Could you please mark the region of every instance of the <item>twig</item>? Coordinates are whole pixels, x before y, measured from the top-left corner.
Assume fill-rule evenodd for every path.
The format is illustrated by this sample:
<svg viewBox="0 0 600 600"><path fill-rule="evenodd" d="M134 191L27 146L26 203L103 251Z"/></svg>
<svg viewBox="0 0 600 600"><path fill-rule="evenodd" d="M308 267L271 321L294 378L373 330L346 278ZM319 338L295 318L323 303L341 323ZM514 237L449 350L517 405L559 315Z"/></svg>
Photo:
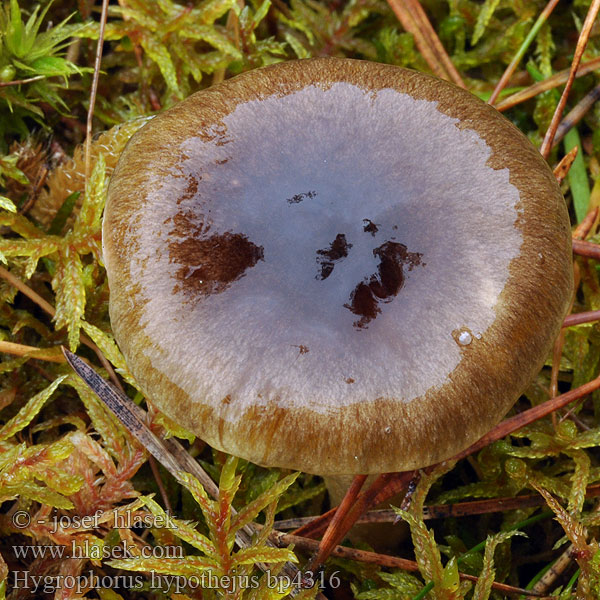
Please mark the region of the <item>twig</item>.
<svg viewBox="0 0 600 600"><path fill-rule="evenodd" d="M506 86L531 43L532 43L543 24L544 24L560 0L550 0L541 13L511 61L498 82L489 99L488 103L493 105L502 91Z"/></svg>
<svg viewBox="0 0 600 600"><path fill-rule="evenodd" d="M583 256L597 260L600 260L600 245L588 241L580 240L572 240L573 248L573 252L578 255Z"/></svg>
<svg viewBox="0 0 600 600"><path fill-rule="evenodd" d="M582 27L577 43L569 75L564 89L548 130L540 148L540 152L544 158L548 158L552 147L553 140L555 135L565 107L572 86L593 25L600 9L600 0L592 0L591 4Z"/></svg>
<svg viewBox="0 0 600 600"><path fill-rule="evenodd" d="M568 131L580 121L591 108L596 101L600 98L600 84L596 86L587 94L580 101L564 118L560 123L557 129L552 145L553 148L555 146L561 141Z"/></svg>
<svg viewBox="0 0 600 600"><path fill-rule="evenodd" d="M91 154L92 123L97 92L101 62L102 58L102 53L109 0L103 0L100 21L100 27L95 59L93 79L90 94L89 106L88 110L86 128L85 153L85 176L86 188L90 172Z"/></svg>
<svg viewBox="0 0 600 600"><path fill-rule="evenodd" d="M600 320L600 309L595 311L589 311L572 314L568 315L564 320L562 326L564 328L566 328L581 324L592 322Z"/></svg>
<svg viewBox="0 0 600 600"><path fill-rule="evenodd" d="M572 239L578 240L582 240L586 238L589 234L596 220L598 215L599 210L598 206L590 209L579 225L577 226L572 235Z"/></svg>
<svg viewBox="0 0 600 600"><path fill-rule="evenodd" d="M45 78L45 75L39 75L33 77L19 80L15 80L7 82L0 82L0 88L5 87L14 86L34 82Z"/></svg>
<svg viewBox="0 0 600 600"><path fill-rule="evenodd" d="M423 508L423 520L454 518L508 511L545 505L544 499L537 494L529 494L524 496L494 498L449 504L428 505ZM397 512L393 509L379 509L369 511L361 516L356 522L357 524L374 523L394 523L397 519ZM281 530L296 529L314 521L318 516L291 518L274 522L274 529ZM592 498L600 496L600 483L587 487L586 498Z"/></svg>
<svg viewBox="0 0 600 600"><path fill-rule="evenodd" d="M22 293L39 306L46 312L54 318L55 312L54 307L32 289L6 269L0 265L0 276L4 279L11 285Z"/></svg>
<svg viewBox="0 0 600 600"><path fill-rule="evenodd" d="M449 57L438 36L431 24L423 8L418 0L388 0L388 3L400 21L405 30L413 36L417 47L432 70L439 77L451 81L461 87L466 88L461 76Z"/></svg>
<svg viewBox="0 0 600 600"><path fill-rule="evenodd" d="M477 442L455 456L452 460L459 460L482 449L492 443L501 439L523 427L536 421L599 389L600 389L600 375L589 382L575 389L554 398L505 420L488 433L481 438Z"/></svg>
<svg viewBox="0 0 600 600"><path fill-rule="evenodd" d="M171 504L158 467L158 464L154 456L149 456L148 461L158 488L165 507L167 513L173 513L172 509Z"/></svg>
<svg viewBox="0 0 600 600"><path fill-rule="evenodd" d="M378 565L382 567L398 568L408 571L416 572L420 569L415 561L392 556L365 551L338 545L333 548L331 555L337 557ZM286 534L279 532L273 532L269 537L278 547L286 547L292 544L297 548L309 552L316 552L319 546L319 542L311 539L291 534ZM508 593L521 594L533 598L547 598L542 594L500 583L495 582L491 585L496 590ZM478 577L469 574L459 573L460 578L472 581L477 581Z"/></svg>
<svg viewBox="0 0 600 600"><path fill-rule="evenodd" d="M534 97L545 91L555 88L563 84L568 80L570 73L570 69L565 69L542 81L536 83L531 86L508 97L499 102L495 107L498 111L503 111L513 107ZM594 71L600 67L600 57L598 57L580 65L576 74L576 78L581 77Z"/></svg>

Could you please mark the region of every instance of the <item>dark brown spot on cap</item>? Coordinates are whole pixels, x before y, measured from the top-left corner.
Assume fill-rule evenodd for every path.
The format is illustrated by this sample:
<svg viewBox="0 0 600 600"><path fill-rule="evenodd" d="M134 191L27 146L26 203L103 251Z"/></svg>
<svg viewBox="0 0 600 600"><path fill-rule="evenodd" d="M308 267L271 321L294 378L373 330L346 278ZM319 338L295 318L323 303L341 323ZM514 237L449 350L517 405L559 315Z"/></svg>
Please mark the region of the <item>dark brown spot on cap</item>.
<svg viewBox="0 0 600 600"><path fill-rule="evenodd" d="M353 246L346 241L346 236L343 234L338 234L328 249L316 250L319 257L316 261L320 263L321 269L320 273L316 277L317 279L324 280L333 272L335 262L340 260L348 256L348 250Z"/></svg>
<svg viewBox="0 0 600 600"><path fill-rule="evenodd" d="M206 295L220 293L226 290L230 284L242 277L246 271L264 258L263 248L254 244L243 234L227 232L222 234L215 234L203 239L196 234L202 233L202 226L193 226L189 231L189 235L183 239L174 241L169 245L170 260L182 266L176 271L176 276L184 290L187 288ZM179 291L180 287L176 287L175 291Z"/></svg>
<svg viewBox="0 0 600 600"><path fill-rule="evenodd" d="M424 265L421 260L423 254L409 252L404 244L390 241L373 250L373 254L379 258L378 272L357 285L350 296L350 303L343 305L361 318L353 324L358 328L366 328L369 322L381 312L380 302L389 302L396 296L404 284L405 278L403 268L407 265L409 272L415 266Z"/></svg>
<svg viewBox="0 0 600 600"><path fill-rule="evenodd" d="M297 204L301 202L306 198L312 199L317 196L317 192L313 190L303 193L296 194L290 198L287 198L287 203L292 204Z"/></svg>
<svg viewBox="0 0 600 600"><path fill-rule="evenodd" d="M375 235L379 230L379 226L368 219L363 219L364 226L363 227L363 231L369 233L374 237ZM394 228L397 229L397 227Z"/></svg>
<svg viewBox="0 0 600 600"><path fill-rule="evenodd" d="M201 177L197 178L189 174L186 178L188 182L187 186L183 193L177 200L177 204L180 204L185 201L194 198L198 191L199 180L201 180Z"/></svg>

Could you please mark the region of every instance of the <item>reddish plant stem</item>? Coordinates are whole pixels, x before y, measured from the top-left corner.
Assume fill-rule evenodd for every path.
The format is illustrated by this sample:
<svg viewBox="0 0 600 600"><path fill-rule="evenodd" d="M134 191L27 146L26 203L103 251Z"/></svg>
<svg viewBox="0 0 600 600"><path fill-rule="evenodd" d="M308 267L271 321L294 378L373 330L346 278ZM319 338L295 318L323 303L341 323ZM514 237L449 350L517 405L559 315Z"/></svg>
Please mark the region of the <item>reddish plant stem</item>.
<svg viewBox="0 0 600 600"><path fill-rule="evenodd" d="M583 256L597 260L600 260L600 245L587 241L574 239L572 243L573 245L573 252L578 255Z"/></svg>
<svg viewBox="0 0 600 600"><path fill-rule="evenodd" d="M356 561L378 565L382 567L397 568L414 572L418 571L419 567L415 561L387 555L350 548L337 545L332 550L331 555ZM292 534L285 534L278 532L274 532L268 538L280 547L286 547L293 543L294 548L309 552L315 552L319 546L319 542L308 538ZM541 594L494 581L492 588L505 593L520 594L532 598L547 598ZM478 581L477 577L469 574L459 573L460 578L472 581Z"/></svg>
<svg viewBox="0 0 600 600"><path fill-rule="evenodd" d="M5 82L0 82L0 88L14 86L34 82L45 78L45 75L40 75L24 79L16 80Z"/></svg>
<svg viewBox="0 0 600 600"><path fill-rule="evenodd" d="M540 149L542 156L547 159L551 151L553 140L562 117L570 91L577 73L591 30L600 9L600 0L592 0L591 4L585 19L576 47L568 78L564 89Z"/></svg>
<svg viewBox="0 0 600 600"><path fill-rule="evenodd" d="M423 520L443 519L453 517L461 517L528 508L545 505L544 499L537 494L529 494L519 496L494 498L447 504L430 505L423 507ZM373 523L387 523L391 524L397 520L397 512L393 509L381 509L369 511L356 520L358 524ZM314 517L301 517L277 521L273 524L276 530L292 529L309 523L318 518ZM586 498L588 499L600 496L600 484L590 485L586 490Z"/></svg>
<svg viewBox="0 0 600 600"><path fill-rule="evenodd" d="M544 403L505 420L473 444L450 459L456 461L466 457L499 440L527 425L556 411L600 388L600 375L591 381L575 389L549 400ZM409 483L415 476L415 471L381 474L370 488L359 496L356 503L344 522L344 526L349 530L356 520L370 508L380 504L406 489ZM316 537L324 532L335 511L332 509L292 533L302 535L306 537ZM434 467L428 467L425 471Z"/></svg>
<svg viewBox="0 0 600 600"><path fill-rule="evenodd" d="M581 240L585 239L590 232L595 222L598 215L598 206L590 209L584 218L574 231L573 230L572 238L576 240Z"/></svg>
<svg viewBox="0 0 600 600"><path fill-rule="evenodd" d="M86 126L85 155L85 175L86 189L90 173L92 126L93 117L98 86L101 63L105 29L109 0L102 0L102 5L100 21L100 28L95 59L94 72L90 94L89 105Z"/></svg>
<svg viewBox="0 0 600 600"><path fill-rule="evenodd" d="M338 507L326 530L320 543L316 555L312 558L307 567L308 571L314 571L318 566L324 562L324 557L329 556L334 547L343 539L345 532L340 534L340 531L346 516L351 509L367 478L367 475L356 475L353 480L342 501Z"/></svg>
<svg viewBox="0 0 600 600"><path fill-rule="evenodd" d="M563 322L562 328L571 327L577 325L596 321L600 320L600 309L595 311L589 311L578 313L568 315Z"/></svg>
<svg viewBox="0 0 600 600"><path fill-rule="evenodd" d="M568 113L560 123L557 129L552 145L554 147L561 141L569 130L579 122L592 107L597 100L600 99L600 85L597 85Z"/></svg>

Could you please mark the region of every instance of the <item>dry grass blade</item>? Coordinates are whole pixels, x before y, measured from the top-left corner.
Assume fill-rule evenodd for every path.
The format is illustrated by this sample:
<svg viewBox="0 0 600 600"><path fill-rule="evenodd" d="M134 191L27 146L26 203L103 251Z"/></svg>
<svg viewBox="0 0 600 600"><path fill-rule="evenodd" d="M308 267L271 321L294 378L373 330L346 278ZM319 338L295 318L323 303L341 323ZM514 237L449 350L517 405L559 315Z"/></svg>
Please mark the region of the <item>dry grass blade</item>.
<svg viewBox="0 0 600 600"><path fill-rule="evenodd" d="M536 21L525 41L519 49L504 72L493 91L488 101L488 103L493 105L501 92L506 86L514 73L524 54L540 28L550 15L560 0L550 0Z"/></svg>
<svg viewBox="0 0 600 600"><path fill-rule="evenodd" d="M557 87L565 83L569 79L570 69L565 69L544 80L539 82L504 99L495 106L498 111L504 111L509 109L538 95L543 92ZM600 56L580 65L576 73L575 77L581 77L594 71L600 67Z"/></svg>
<svg viewBox="0 0 600 600"><path fill-rule="evenodd" d="M535 584L532 588L532 591L542 593L546 593L555 582L558 579L562 576L566 569L570 567L573 561L572 556L573 547L570 543L567 548L551 566L549 569Z"/></svg>
<svg viewBox="0 0 600 600"><path fill-rule="evenodd" d="M564 89L548 130L540 148L540 152L544 158L548 158L550 153L555 135L565 107L572 86L593 25L600 9L600 0L592 0L578 40L568 78Z"/></svg>
<svg viewBox="0 0 600 600"><path fill-rule="evenodd" d="M25 345L4 341L0 341L0 353L4 353L16 356L24 357L36 353L32 358L51 362L64 363L65 361L64 357L52 353L46 348L41 348Z"/></svg>
<svg viewBox="0 0 600 600"><path fill-rule="evenodd" d="M51 316L55 316L55 311L54 307L28 286L4 267L0 266L0 276L35 303Z"/></svg>
<svg viewBox="0 0 600 600"><path fill-rule="evenodd" d="M45 79L46 75L39 75L33 77L24 79L8 81L9 82L0 82L0 88L5 87L16 86L30 83Z"/></svg>
<svg viewBox="0 0 600 600"><path fill-rule="evenodd" d="M417 572L419 568L416 562L398 557L350 548L338 545L332 549L331 555L335 557L373 564L383 567L402 569L408 571ZM311 539L291 534L286 534L279 532L273 532L269 538L280 547L286 547L291 544L298 549L309 552L316 552L319 546L319 542ZM506 593L523 595L530 598L547 598L542 594L500 583L494 582L491 586L497 590ZM472 581L478 581L477 576L459 573L460 578Z"/></svg>
<svg viewBox="0 0 600 600"><path fill-rule="evenodd" d="M92 122L98 85L104 39L105 25L106 25L109 0L103 0L100 21L100 27L99 36L97 44L93 78L91 90L87 117L86 128L85 155L85 176L86 186L89 178L91 165L91 154Z"/></svg>
<svg viewBox="0 0 600 600"><path fill-rule="evenodd" d="M458 71L450 59L437 34L433 28L424 10L418 0L388 0L388 3L400 21L405 30L414 36L416 46L434 73L439 77L453 82L460 87L466 87Z"/></svg>

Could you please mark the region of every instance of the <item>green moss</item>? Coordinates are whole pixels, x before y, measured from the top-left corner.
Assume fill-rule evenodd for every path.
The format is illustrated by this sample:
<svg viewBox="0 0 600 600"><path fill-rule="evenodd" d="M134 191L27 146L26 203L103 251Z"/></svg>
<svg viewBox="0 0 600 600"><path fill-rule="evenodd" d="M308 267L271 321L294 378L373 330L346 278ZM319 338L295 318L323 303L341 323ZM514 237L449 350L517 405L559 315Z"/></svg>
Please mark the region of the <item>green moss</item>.
<svg viewBox="0 0 600 600"><path fill-rule="evenodd" d="M40 577L138 574L139 589L110 589L100 583L87 597L115 598L170 597L176 577L203 572L253 576L256 563L269 562L274 574L283 560L295 560L292 550L269 548L263 532L246 551L233 548L234 532L252 518L271 528L277 509L285 519L313 515L327 509L322 481L313 476L285 474L232 459L210 449L176 425L150 411L153 427L180 438L221 486L221 501L210 500L195 479L184 475L185 488L163 469L164 498L140 446L61 360L59 344L72 348L107 376L92 346L97 346L116 371L129 397L141 397L111 334L107 309L108 289L101 259L100 226L106 182L125 142L147 117L196 91L237 73L278 61L324 55L360 58L430 71L418 45L384 0L196 0L192 2L125 0L110 5L93 131L103 134L93 142L87 189L82 148L99 26L97 13L83 14L87 3L52 2L39 5L11 0L0 11L0 257L7 269L57 310L53 317L5 280L0 278L0 341L43 349L33 357L4 354L0 369L0 598L14 587L15 570ZM400 514L409 522L415 544L405 541L403 555L416 557L420 572L412 573L339 559L330 561L325 574L361 599L448 598L502 598L504 593L489 590L493 578L518 586L533 585L566 547L561 538L573 545L574 563L547 590L562 598L599 596L600 552L593 538L599 524L594 502L586 498L586 489L600 482L597 393L573 408L573 418L544 419L481 451L477 456L420 483L411 509ZM558 6L547 21L534 24L545 4L542 0L428 0L422 3L447 51L471 91L487 99L513 56L523 56L507 95L568 67L589 1ZM599 201L594 180L599 172L598 109L592 109L564 140L567 148L581 143L579 158L563 187L575 224ZM600 328L594 323L570 328L566 334L559 374L560 392L579 386L597 376L600 356ZM424 522L422 504L448 503L517 495L542 494L557 520L539 506ZM511 109L506 113L534 142L542 140L559 97L555 89ZM70 562L55 558L16 557L21 546L79 548L86 545L111 551L99 559ZM577 260L581 284L574 299L576 312L600 308L600 285L594 261ZM135 557L116 557L114 549L123 545L179 548L185 557L178 561L141 562ZM119 529L107 517L113 513L172 519L173 528ZM545 367L518 404L521 410L548 399L550 365ZM206 591L204 597L279 597L262 576L256 586L237 592L222 589ZM568 109L599 82L595 72L577 81ZM97 512L107 518L89 527L55 528L55 517L78 523ZM583 61L599 56L599 34L593 30ZM458 570L482 576L476 586L459 581ZM162 591L153 585L149 571L163 574ZM165 499L174 511L165 517ZM341 598L330 586L325 594Z"/></svg>

